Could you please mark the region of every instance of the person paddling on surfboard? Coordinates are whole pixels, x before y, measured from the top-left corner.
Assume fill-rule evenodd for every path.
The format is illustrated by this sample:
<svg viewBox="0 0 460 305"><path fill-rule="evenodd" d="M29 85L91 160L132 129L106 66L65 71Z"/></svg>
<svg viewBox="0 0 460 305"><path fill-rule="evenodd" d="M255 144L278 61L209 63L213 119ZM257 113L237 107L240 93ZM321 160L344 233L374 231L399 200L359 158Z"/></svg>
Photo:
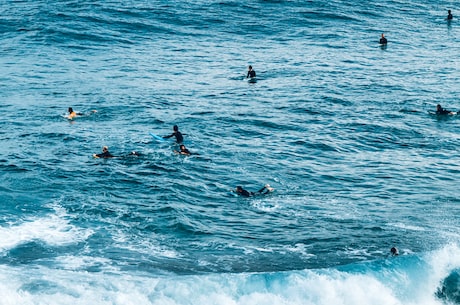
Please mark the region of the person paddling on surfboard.
<svg viewBox="0 0 460 305"><path fill-rule="evenodd" d="M175 150L175 154L176 153L184 155L198 155L197 153L193 153L188 150L185 146L186 145L181 144L180 146L180 150L179 151Z"/></svg>
<svg viewBox="0 0 460 305"><path fill-rule="evenodd" d="M452 115L456 113L454 112L450 111L443 108L442 107L439 103L437 106L436 114L439 115Z"/></svg>
<svg viewBox="0 0 460 305"><path fill-rule="evenodd" d="M253 69L251 65L249 65L248 69L247 78L254 78L256 77L256 73Z"/></svg>
<svg viewBox="0 0 460 305"><path fill-rule="evenodd" d="M274 188L270 187L269 183L268 185L267 183L265 186L256 192L247 191L240 186L237 186L235 190L236 193L244 197L249 197L257 195L266 194L267 194L274 191Z"/></svg>
<svg viewBox="0 0 460 305"><path fill-rule="evenodd" d="M96 158L112 158L116 156L114 156L108 151L108 147L106 146L105 145L102 149L102 153L98 154L93 154L93 157Z"/></svg>
<svg viewBox="0 0 460 305"><path fill-rule="evenodd" d="M167 136L163 136L164 139L169 138L175 136L176 140L176 142L180 144L181 143L183 142L183 136L179 129L177 125L174 125L173 128L173 132L172 134Z"/></svg>
<svg viewBox="0 0 460 305"><path fill-rule="evenodd" d="M140 157L143 155L135 151L132 151L126 154L117 156L113 155L108 151L108 147L106 146L105 145L102 149L102 153L98 154L93 154L93 157L96 158L117 158L136 157Z"/></svg>

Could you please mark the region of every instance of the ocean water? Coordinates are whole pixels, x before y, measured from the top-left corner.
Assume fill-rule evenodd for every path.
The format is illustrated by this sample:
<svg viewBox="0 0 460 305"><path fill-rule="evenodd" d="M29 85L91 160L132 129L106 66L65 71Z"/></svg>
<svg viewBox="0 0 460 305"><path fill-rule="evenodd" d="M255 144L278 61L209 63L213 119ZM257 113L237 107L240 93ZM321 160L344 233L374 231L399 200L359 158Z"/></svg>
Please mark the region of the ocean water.
<svg viewBox="0 0 460 305"><path fill-rule="evenodd" d="M14 1L0 0L0 211L0 304L164 304L278 304L374 304L460 304L460 226L459 171L460 117L431 115L438 103L451 110L460 110L460 12L456 1L302 1L298 0L168 1ZM178 146L172 139L160 143L148 134L168 135L177 124L185 137L184 144L197 155L185 156L174 153ZM268 182L276 190L268 195L243 198L230 191L239 184L254 192ZM93 159L107 145L116 159ZM248 64L257 72L257 82L248 82L245 78ZM68 106L83 114L72 121L66 118ZM383 48L377 41L384 32L389 44ZM400 256L390 257L390 247L398 247ZM452 9L454 20L446 22L447 10Z"/></svg>

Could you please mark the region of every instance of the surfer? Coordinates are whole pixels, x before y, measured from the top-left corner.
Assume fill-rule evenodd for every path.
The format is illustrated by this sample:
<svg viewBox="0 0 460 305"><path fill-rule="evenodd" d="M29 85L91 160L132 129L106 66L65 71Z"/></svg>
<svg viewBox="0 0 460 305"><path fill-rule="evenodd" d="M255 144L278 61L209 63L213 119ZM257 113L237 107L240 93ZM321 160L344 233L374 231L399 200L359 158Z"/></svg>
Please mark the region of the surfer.
<svg viewBox="0 0 460 305"><path fill-rule="evenodd" d="M163 136L164 139L169 138L175 136L177 144L178 143L182 143L183 141L183 136L179 129L177 125L174 125L173 128L173 132L172 134L167 136Z"/></svg>
<svg viewBox="0 0 460 305"><path fill-rule="evenodd" d="M387 40L382 32L379 42L381 45L385 45L387 44Z"/></svg>
<svg viewBox="0 0 460 305"><path fill-rule="evenodd" d="M180 150L178 151L175 150L176 153L184 155L194 155L197 153L193 153L188 150L185 146L186 145L181 144L180 146Z"/></svg>
<svg viewBox="0 0 460 305"><path fill-rule="evenodd" d="M113 158L114 156L108 151L108 147L106 146L105 145L102 149L102 153L98 154L93 154L93 157L96 158Z"/></svg>
<svg viewBox="0 0 460 305"><path fill-rule="evenodd" d="M446 19L447 20L452 20L453 18L453 14L452 16L451 10L448 10L448 15Z"/></svg>
<svg viewBox="0 0 460 305"><path fill-rule="evenodd" d="M248 69L247 78L254 78L256 77L256 73L253 69L251 65L249 65Z"/></svg>
<svg viewBox="0 0 460 305"><path fill-rule="evenodd" d="M68 108L69 116L68 114L68 119L71 119L69 120L76 118L74 117L78 116L82 115L82 113L78 113L74 111L72 107L70 107Z"/></svg>
<svg viewBox="0 0 460 305"><path fill-rule="evenodd" d="M399 252L397 248L396 247L392 247L390 250L392 256L396 256L399 255Z"/></svg>
<svg viewBox="0 0 460 305"><path fill-rule="evenodd" d="M256 192L251 192L244 189L240 186L237 186L235 190L236 193L244 197L249 197L261 194L267 194L274 191L274 188L270 187L269 183L268 185L267 183L266 185Z"/></svg>
<svg viewBox="0 0 460 305"><path fill-rule="evenodd" d="M443 108L442 107L439 103L437 106L436 114L439 115L444 115L455 114L454 112L447 110Z"/></svg>

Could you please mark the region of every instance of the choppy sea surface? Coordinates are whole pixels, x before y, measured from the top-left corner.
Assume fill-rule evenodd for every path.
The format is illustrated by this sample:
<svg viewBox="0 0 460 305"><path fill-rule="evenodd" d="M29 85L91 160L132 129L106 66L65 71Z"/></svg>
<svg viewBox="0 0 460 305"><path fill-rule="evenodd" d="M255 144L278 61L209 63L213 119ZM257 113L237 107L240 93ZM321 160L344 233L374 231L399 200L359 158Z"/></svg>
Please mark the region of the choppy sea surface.
<svg viewBox="0 0 460 305"><path fill-rule="evenodd" d="M438 116L429 113L439 104L453 111L460 110L460 9L456 1L324 1L277 0L169 1L14 1L0 0L0 304L169 304L329 304L460 304L460 216L459 177L460 115ZM171 135L173 125L178 125L188 149L197 155L185 156L174 153L179 148L172 138L160 143L149 134ZM238 185L255 192L268 182L276 190L268 195L243 198L230 191ZM100 152L104 145L118 158L97 160L91 156ZM257 74L257 82L246 81L247 65L252 65ZM68 106L83 114L72 120L66 118ZM382 47L378 41L383 32L389 43ZM390 247L398 247L399 256L390 256ZM451 9L455 19L446 22L447 10Z"/></svg>

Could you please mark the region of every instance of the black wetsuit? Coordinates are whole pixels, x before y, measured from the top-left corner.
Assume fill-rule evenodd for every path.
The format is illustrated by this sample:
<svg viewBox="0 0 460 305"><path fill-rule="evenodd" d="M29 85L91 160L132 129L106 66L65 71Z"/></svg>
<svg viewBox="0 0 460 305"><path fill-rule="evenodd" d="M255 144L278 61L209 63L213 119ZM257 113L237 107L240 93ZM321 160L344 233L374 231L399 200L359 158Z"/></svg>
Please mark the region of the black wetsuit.
<svg viewBox="0 0 460 305"><path fill-rule="evenodd" d="M169 136L165 136L162 138L169 138L175 136L177 144L178 143L182 143L183 141L183 136L181 132L180 131L176 131L174 132L170 135Z"/></svg>
<svg viewBox="0 0 460 305"><path fill-rule="evenodd" d="M241 191L237 191L238 194L244 197L250 197L259 194L266 194L270 192L265 186L264 187L260 189L260 190L255 193L256 192L251 192L241 188ZM263 191L267 189L267 191L265 192Z"/></svg>
<svg viewBox="0 0 460 305"><path fill-rule="evenodd" d="M256 72L253 70L249 70L247 74L247 78L250 78L248 77L252 78L256 77Z"/></svg>
<svg viewBox="0 0 460 305"><path fill-rule="evenodd" d="M384 37L383 36L380 40L380 44L387 44L387 39Z"/></svg>
<svg viewBox="0 0 460 305"><path fill-rule="evenodd" d="M96 154L96 157L103 158L110 158L115 157L108 151L106 151L100 154Z"/></svg>
<svg viewBox="0 0 460 305"><path fill-rule="evenodd" d="M448 20L452 20L453 19L453 15L452 14L448 14L447 19Z"/></svg>
<svg viewBox="0 0 460 305"><path fill-rule="evenodd" d="M435 114L440 115L444 115L451 114L451 111L441 108L435 112L437 113Z"/></svg>

